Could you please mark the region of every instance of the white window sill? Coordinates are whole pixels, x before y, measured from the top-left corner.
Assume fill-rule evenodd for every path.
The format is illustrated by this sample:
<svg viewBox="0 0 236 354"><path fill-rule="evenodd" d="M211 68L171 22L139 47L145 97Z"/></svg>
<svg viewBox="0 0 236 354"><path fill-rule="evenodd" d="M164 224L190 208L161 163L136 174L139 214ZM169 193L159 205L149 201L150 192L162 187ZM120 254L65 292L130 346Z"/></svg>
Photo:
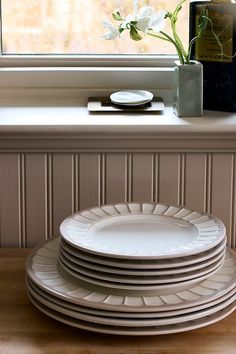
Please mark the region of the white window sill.
<svg viewBox="0 0 236 354"><path fill-rule="evenodd" d="M236 133L236 113L232 113L211 111L205 111L203 117L179 118L173 113L172 106L167 103L165 111L161 114L122 113L118 114L89 114L85 104L76 100L72 100L52 102L45 102L40 101L28 103L22 102L13 106L5 105L1 101L0 112L0 133L26 132L30 132L72 133L117 133L121 132L128 133L172 133L176 132L201 133L207 133L211 134L218 133Z"/></svg>
<svg viewBox="0 0 236 354"><path fill-rule="evenodd" d="M41 99L40 104L20 104L13 107L0 105L0 151L5 153L10 152L43 152L48 151L69 152L126 152L130 151L153 152L163 151L168 152L174 151L185 152L236 152L236 114L210 111L204 112L204 117L188 118L179 118L174 115L171 105L167 105L165 112L161 115L155 114L89 114L85 105L81 102L70 101L44 104Z"/></svg>

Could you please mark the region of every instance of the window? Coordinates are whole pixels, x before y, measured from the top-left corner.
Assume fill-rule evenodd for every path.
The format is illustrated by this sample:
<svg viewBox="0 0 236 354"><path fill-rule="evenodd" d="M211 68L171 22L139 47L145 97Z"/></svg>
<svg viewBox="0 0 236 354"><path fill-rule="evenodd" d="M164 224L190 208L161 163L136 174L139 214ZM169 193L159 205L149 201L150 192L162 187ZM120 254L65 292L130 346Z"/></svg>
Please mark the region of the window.
<svg viewBox="0 0 236 354"><path fill-rule="evenodd" d="M2 0L2 55L22 55L27 54L31 55L48 54L60 55L99 54L175 54L174 47L165 42L148 37L141 41L135 42L128 38L128 33L115 40L107 41L101 38L103 31L102 24L102 20L112 20L111 14L114 9L119 8L123 14L128 14L133 13L134 1L129 0L30 0ZM162 9L173 10L178 0L139 0L139 7L146 5L152 6L158 10ZM179 24L181 35L187 43L188 29L187 3L181 14L181 20Z"/></svg>
<svg viewBox="0 0 236 354"><path fill-rule="evenodd" d="M176 58L174 48L157 39L146 38L137 43L124 36L113 41L107 41L101 38L103 31L102 20L112 20L111 14L114 9L119 8L126 14L133 13L134 0L1 0L1 37L0 70L0 88L43 88L43 87L101 89L143 88L150 89L157 88L168 89L172 86L173 78L171 69ZM173 10L179 0L139 0L139 7L146 5L159 9ZM179 23L179 29L186 43L188 34L188 5L186 1Z"/></svg>

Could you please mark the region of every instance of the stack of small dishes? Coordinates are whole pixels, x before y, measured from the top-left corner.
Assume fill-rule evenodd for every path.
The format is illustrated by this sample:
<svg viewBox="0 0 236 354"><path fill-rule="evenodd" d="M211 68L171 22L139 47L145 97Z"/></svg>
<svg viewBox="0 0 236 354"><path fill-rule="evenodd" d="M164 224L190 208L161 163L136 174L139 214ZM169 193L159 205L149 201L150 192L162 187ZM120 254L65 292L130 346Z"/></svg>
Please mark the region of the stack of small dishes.
<svg viewBox="0 0 236 354"><path fill-rule="evenodd" d="M220 320L233 312L236 306L236 257L232 251L226 249L225 227L219 219L212 215L194 211L182 207L145 203L128 203L98 207L77 213L64 220L60 228L61 237L46 242L31 253L27 263L27 286L30 299L41 311L58 320L76 327L98 332L125 335L155 335L180 332L202 327Z"/></svg>
<svg viewBox="0 0 236 354"><path fill-rule="evenodd" d="M116 92L110 95L111 102L117 105L122 106L131 107L143 106L152 101L153 97L153 95L151 92L142 90L131 90L127 91L122 91Z"/></svg>

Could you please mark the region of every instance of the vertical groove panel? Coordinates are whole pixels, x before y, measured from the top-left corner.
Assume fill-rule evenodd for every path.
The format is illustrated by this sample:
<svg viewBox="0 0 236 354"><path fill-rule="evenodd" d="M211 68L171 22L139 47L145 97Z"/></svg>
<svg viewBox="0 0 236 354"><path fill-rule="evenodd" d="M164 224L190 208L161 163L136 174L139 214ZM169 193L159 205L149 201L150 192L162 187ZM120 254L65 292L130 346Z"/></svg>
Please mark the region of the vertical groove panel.
<svg viewBox="0 0 236 354"><path fill-rule="evenodd" d="M80 210L98 205L100 202L100 198L99 194L101 177L100 179L100 158L99 154L91 154L81 153L79 160L79 200Z"/></svg>
<svg viewBox="0 0 236 354"><path fill-rule="evenodd" d="M99 205L103 205L105 204L106 196L106 159L106 155L104 154L99 154L99 171L98 190L98 195Z"/></svg>
<svg viewBox="0 0 236 354"><path fill-rule="evenodd" d="M26 217L26 246L31 247L43 240L46 239L46 227L45 229L46 222L45 213L46 215L45 204L46 189L45 186L45 154L26 154L25 159L25 183Z"/></svg>
<svg viewBox="0 0 236 354"><path fill-rule="evenodd" d="M52 184L52 154L49 153L45 155L45 225L46 239L48 239L53 236L53 207L53 200L52 189L53 191Z"/></svg>
<svg viewBox="0 0 236 354"><path fill-rule="evenodd" d="M156 154L153 153L152 156L152 185L151 198L151 202L154 202L156 199Z"/></svg>
<svg viewBox="0 0 236 354"><path fill-rule="evenodd" d="M79 209L79 154L74 154L74 163L73 161L74 167L74 210L72 211L77 212Z"/></svg>
<svg viewBox="0 0 236 354"><path fill-rule="evenodd" d="M233 171L232 166L233 154L217 154L219 153L213 155L212 164L212 175L211 212L219 217L225 224L228 238L229 238L229 246L230 244L231 220L232 193L232 179Z"/></svg>
<svg viewBox="0 0 236 354"><path fill-rule="evenodd" d="M124 154L120 153L96 154L92 153L72 154L67 153L63 154L23 154L2 154L0 156L0 214L1 218L0 237L2 247L22 247L33 246L42 240L58 233L58 227L63 218L75 211L105 203L115 203L121 201L138 201L142 200L162 202L173 204L181 203L190 208L204 210L214 213L225 223L229 240L228 245L236 247L235 205L236 201L236 173L235 154L227 153L131 153Z"/></svg>
<svg viewBox="0 0 236 354"><path fill-rule="evenodd" d="M232 169L233 173L232 178L232 199L231 216L231 247L236 248L236 207L236 156L234 153L232 164L233 164Z"/></svg>
<svg viewBox="0 0 236 354"><path fill-rule="evenodd" d="M206 157L206 177L205 200L205 211L209 213L211 212L212 206L212 172L213 174L212 168L212 164L213 156L210 152Z"/></svg>
<svg viewBox="0 0 236 354"><path fill-rule="evenodd" d="M126 202L131 202L132 200L132 169L133 155L130 153L125 155L126 165L126 180L125 184L126 188L125 195L126 193Z"/></svg>
<svg viewBox="0 0 236 354"><path fill-rule="evenodd" d="M161 153L159 157L159 202L171 204L178 204L180 196L180 179L179 181L180 175L180 155L175 153Z"/></svg>
<svg viewBox="0 0 236 354"><path fill-rule="evenodd" d="M159 178L159 154L157 153L153 155L153 198L152 198L154 203L157 203L159 200L159 182L158 184Z"/></svg>
<svg viewBox="0 0 236 354"><path fill-rule="evenodd" d="M19 192L20 190L19 197L19 222L20 220L19 226L20 234L20 238L19 243L20 241L20 247L26 247L26 169L25 154L20 154L19 157L19 171L18 176Z"/></svg>
<svg viewBox="0 0 236 354"><path fill-rule="evenodd" d="M62 221L67 217L73 213L74 201L74 171L73 154L54 154L53 157L52 164L53 172L52 176L53 176L52 182L53 186L53 235L56 236L59 234L59 227Z"/></svg>
<svg viewBox="0 0 236 354"><path fill-rule="evenodd" d="M133 155L132 174L132 201L147 201L151 202L153 198L153 158L152 154L147 154L137 153Z"/></svg>
<svg viewBox="0 0 236 354"><path fill-rule="evenodd" d="M115 203L127 201L126 200L126 158L125 154L107 154L106 159L106 175L105 179L106 183L106 198L105 203Z"/></svg>
<svg viewBox="0 0 236 354"><path fill-rule="evenodd" d="M186 164L185 187L185 205L190 208L200 210L205 210L205 200L206 178L206 157L204 154L196 153L190 153L186 155Z"/></svg>
<svg viewBox="0 0 236 354"><path fill-rule="evenodd" d="M19 174L20 172L20 156L17 154L0 154L0 225L1 247L23 247L21 231L21 226L20 203L21 205L20 196Z"/></svg>
<svg viewBox="0 0 236 354"><path fill-rule="evenodd" d="M179 178L178 176L179 183L178 200L178 204L181 205L185 205L185 195L186 189L185 191L186 184L185 186L186 170L186 157L185 153L181 153L180 155L179 153Z"/></svg>

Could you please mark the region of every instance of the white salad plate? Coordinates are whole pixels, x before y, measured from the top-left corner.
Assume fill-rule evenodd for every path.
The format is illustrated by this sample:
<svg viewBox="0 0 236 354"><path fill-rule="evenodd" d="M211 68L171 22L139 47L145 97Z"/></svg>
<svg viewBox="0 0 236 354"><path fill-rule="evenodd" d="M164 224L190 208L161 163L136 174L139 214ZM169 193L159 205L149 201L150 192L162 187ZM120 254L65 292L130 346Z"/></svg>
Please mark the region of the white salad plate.
<svg viewBox="0 0 236 354"><path fill-rule="evenodd" d="M153 99L153 95L151 92L142 90L130 90L128 91L122 91L116 92L110 95L111 102L112 102L119 105L130 105L128 106L134 105L132 106L141 105L151 101Z"/></svg>
<svg viewBox="0 0 236 354"><path fill-rule="evenodd" d="M224 260L224 255L218 260L212 264L202 269L195 270L191 272L186 273L174 274L163 275L149 276L141 276L137 273L136 275L125 275L104 273L104 272L79 266L68 259L60 252L59 255L59 259L61 263L63 269L64 265L72 271L72 275L79 278L85 276L91 277L99 280L103 280L107 282L120 283L118 288L122 288L123 285L126 286L126 284L133 285L137 286L146 284L148 286L152 284L156 285L159 284L165 284L181 282L187 281L192 279L196 279L196 283L202 277L215 271L221 266Z"/></svg>
<svg viewBox="0 0 236 354"><path fill-rule="evenodd" d="M148 260L153 259L160 259L173 258L194 255L208 250L218 245L225 238L225 226L219 219L212 215L182 208L184 207L145 203L141 204L137 203L131 203L129 204L119 204L99 207L87 210L74 214L63 221L60 227L60 232L64 240L71 245L88 253L91 253L111 258Z"/></svg>
<svg viewBox="0 0 236 354"><path fill-rule="evenodd" d="M163 269L149 269L145 270L141 269L130 269L120 268L108 265L106 266L94 262L88 261L81 259L79 254L75 256L68 252L67 252L61 242L60 247L60 253L62 260L66 261L66 260L70 261L79 268L83 267L88 269L110 274L116 274L128 276L151 277L155 276L172 275L184 273L184 274L203 269L211 265L223 257L225 253L225 247L219 253L205 261L182 267L171 268Z"/></svg>
<svg viewBox="0 0 236 354"><path fill-rule="evenodd" d="M97 265L104 265L107 267L116 267L122 270L126 270L130 269L131 271L135 270L158 270L162 269L167 270L180 267L184 267L188 268L190 265L193 266L201 263L208 260L217 255L225 251L226 244L227 240L226 235L222 242L221 242L216 246L209 250L203 252L196 255L174 258L155 260L136 260L122 259L116 258L114 259L93 254L88 253L75 248L67 243L62 239L60 244L64 251L81 260L87 261L93 263Z"/></svg>
<svg viewBox="0 0 236 354"><path fill-rule="evenodd" d="M126 327L112 326L94 323L81 320L73 318L64 314L62 314L52 309L38 301L30 295L29 296L32 302L40 311L54 319L58 321L69 325L78 328L95 332L102 333L120 335L131 335L136 336L140 335L144 336L147 335L161 335L181 332L188 331L203 327L214 323L219 321L223 319L232 313L235 309L236 305L234 303L217 312L205 317L198 319L178 324L173 324L160 326L138 327Z"/></svg>
<svg viewBox="0 0 236 354"><path fill-rule="evenodd" d="M191 313L205 309L216 305L221 303L226 300L227 300L236 294L236 286L230 291L221 297L215 300L199 306L177 310L157 312L140 313L124 312L118 312L101 310L77 305L62 300L57 298L41 289L29 279L26 280L28 290L29 289L42 297L51 303L56 304L67 309L77 312L82 313L106 317L119 318L139 319L148 318L146 319L153 318L160 318L177 316L185 314Z"/></svg>
<svg viewBox="0 0 236 354"><path fill-rule="evenodd" d="M136 319L124 318L113 318L105 316L100 316L89 314L87 314L76 311L71 310L64 307L51 302L46 299L37 293L32 289L28 287L28 291L31 297L35 299L44 305L62 314L81 320L94 323L112 326L127 327L141 327L160 326L173 324L177 324L198 319L211 315L229 306L233 303L236 303L236 293L226 300L218 304L202 310L190 313L177 316L173 316L162 318Z"/></svg>
<svg viewBox="0 0 236 354"><path fill-rule="evenodd" d="M232 251L227 249L225 260L223 266L212 276L194 286L191 284L183 290L176 289L172 284L169 294L156 294L151 296L137 295L136 292L115 291L101 291L99 287L95 291L95 287L91 289L78 280L72 279L59 271L58 266L58 258L60 238L57 238L47 241L32 251L27 260L27 274L30 280L43 290L59 299L78 305L86 307L112 311L144 313L159 311L157 312L175 310L197 306L214 301L220 298L230 291L235 288L236 278L236 254ZM44 260L45 264L39 263L39 258Z"/></svg>

